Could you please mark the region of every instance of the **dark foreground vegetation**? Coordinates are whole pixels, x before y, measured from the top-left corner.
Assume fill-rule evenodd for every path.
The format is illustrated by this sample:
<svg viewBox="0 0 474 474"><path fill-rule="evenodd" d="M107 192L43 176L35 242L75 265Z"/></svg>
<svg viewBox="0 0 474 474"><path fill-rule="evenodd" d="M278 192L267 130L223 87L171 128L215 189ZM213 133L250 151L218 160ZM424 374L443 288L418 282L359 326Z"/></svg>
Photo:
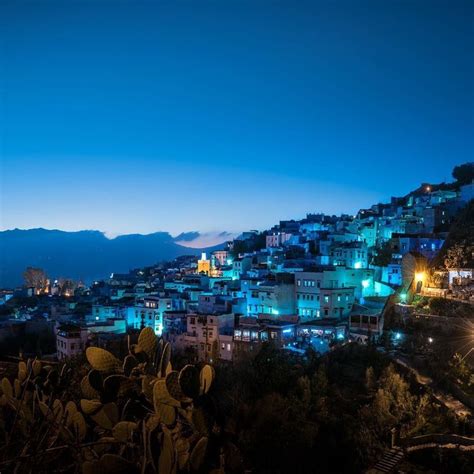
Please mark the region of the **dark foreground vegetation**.
<svg viewBox="0 0 474 474"><path fill-rule="evenodd" d="M255 358L232 365L187 365L181 356L178 363L171 355L170 346L157 339L151 330L145 329L122 362L105 350L94 348L87 349L87 360L76 360L64 367L46 366L37 360L18 363L18 375L12 380L5 378L1 381L0 417L0 472L135 473L211 472L215 473L271 473L362 472L374 464L391 444L392 436L399 442L414 436L432 433L469 433L468 425L450 415L413 381L399 372L385 356L372 347L348 345L323 356L311 352L303 359L265 345ZM472 472L472 455L456 453L445 454L421 453L405 459L404 472Z"/></svg>

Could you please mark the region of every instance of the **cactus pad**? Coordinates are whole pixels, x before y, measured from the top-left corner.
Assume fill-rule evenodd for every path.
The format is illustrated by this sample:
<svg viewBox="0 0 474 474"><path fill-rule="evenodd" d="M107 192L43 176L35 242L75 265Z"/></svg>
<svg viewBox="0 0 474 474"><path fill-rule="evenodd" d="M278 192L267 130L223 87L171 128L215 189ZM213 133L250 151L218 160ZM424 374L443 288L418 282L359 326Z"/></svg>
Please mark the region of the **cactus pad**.
<svg viewBox="0 0 474 474"><path fill-rule="evenodd" d="M190 455L189 461L190 465L193 470L198 471L201 467L203 463L205 456L207 448L208 442L208 437L201 437L194 447Z"/></svg>
<svg viewBox="0 0 474 474"><path fill-rule="evenodd" d="M112 431L114 438L119 441L126 442L132 439L133 433L138 427L137 423L126 421L121 421L115 425Z"/></svg>
<svg viewBox="0 0 474 474"><path fill-rule="evenodd" d="M93 368L101 372L111 372L117 369L120 364L117 358L107 351L103 349L95 347L89 347L86 351L86 356L88 361Z"/></svg>
<svg viewBox="0 0 474 474"><path fill-rule="evenodd" d="M189 397L193 399L199 396L200 390L200 379L198 370L192 365L187 365L179 372L179 381L181 389L185 396Z"/></svg>
<svg viewBox="0 0 474 474"><path fill-rule="evenodd" d="M215 372L213 367L207 364L201 369L200 376L200 380L201 394L206 394L209 390L215 375Z"/></svg>
<svg viewBox="0 0 474 474"><path fill-rule="evenodd" d="M151 360L153 357L157 348L158 343L157 338L152 328L148 327L144 327L141 331L139 335L138 342L139 347L146 353Z"/></svg>

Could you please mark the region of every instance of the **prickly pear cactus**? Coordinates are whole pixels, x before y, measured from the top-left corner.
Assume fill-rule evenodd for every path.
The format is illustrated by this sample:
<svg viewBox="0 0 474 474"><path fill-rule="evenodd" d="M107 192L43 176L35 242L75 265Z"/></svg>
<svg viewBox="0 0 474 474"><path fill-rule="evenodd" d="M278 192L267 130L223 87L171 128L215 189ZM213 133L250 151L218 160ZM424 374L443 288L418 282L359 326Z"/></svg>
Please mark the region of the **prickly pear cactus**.
<svg viewBox="0 0 474 474"><path fill-rule="evenodd" d="M138 344L142 350L146 353L151 361L153 357L157 348L158 342L157 338L153 330L149 327L145 327L140 333L138 341Z"/></svg>
<svg viewBox="0 0 474 474"><path fill-rule="evenodd" d="M87 372L81 368L79 377L71 367L44 363L38 360L19 361L17 377L12 381L5 377L0 381L0 426L5 426L10 439L18 439L21 446L15 444L0 452L0 462L18 472L35 472L34 453L42 452L42 469L54 472L64 468L63 464L72 460L81 464L83 473L157 473L161 474L219 470L224 472L219 448L208 450L208 439L214 429L215 419L205 410L209 405L209 391L215 376L214 368L206 364L199 370L195 365L187 365L180 370L173 370L171 363L171 345L158 338L149 327L141 331L136 345L129 344L129 353L122 362L107 350L89 346L85 355L92 369ZM75 399L67 399L73 377L80 392ZM21 461L17 461L18 449L23 449ZM55 455L48 456L49 449Z"/></svg>
<svg viewBox="0 0 474 474"><path fill-rule="evenodd" d="M86 351L86 356L88 361L92 367L100 372L112 372L116 370L119 366L119 361L109 352L103 349L95 347L89 347Z"/></svg>

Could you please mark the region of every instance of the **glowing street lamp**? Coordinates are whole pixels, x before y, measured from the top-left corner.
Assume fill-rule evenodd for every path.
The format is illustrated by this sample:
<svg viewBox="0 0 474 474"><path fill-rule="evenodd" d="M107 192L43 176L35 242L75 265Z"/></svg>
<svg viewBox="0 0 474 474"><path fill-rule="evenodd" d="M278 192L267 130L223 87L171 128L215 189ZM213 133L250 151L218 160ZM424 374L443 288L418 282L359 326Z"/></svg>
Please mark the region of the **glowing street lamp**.
<svg viewBox="0 0 474 474"><path fill-rule="evenodd" d="M415 275L415 280L418 284L418 282L423 282L423 281L425 278L425 272L416 272Z"/></svg>
<svg viewBox="0 0 474 474"><path fill-rule="evenodd" d="M407 299L407 293L404 292L400 294L400 300L405 303Z"/></svg>

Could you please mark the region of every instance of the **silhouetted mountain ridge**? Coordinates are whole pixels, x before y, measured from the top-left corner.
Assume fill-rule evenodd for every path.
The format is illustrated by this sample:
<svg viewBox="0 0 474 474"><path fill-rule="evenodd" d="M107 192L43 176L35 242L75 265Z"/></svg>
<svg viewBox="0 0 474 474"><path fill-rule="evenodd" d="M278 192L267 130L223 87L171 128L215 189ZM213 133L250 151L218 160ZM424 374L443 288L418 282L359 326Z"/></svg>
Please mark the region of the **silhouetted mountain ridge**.
<svg viewBox="0 0 474 474"><path fill-rule="evenodd" d="M0 287L12 287L22 284L22 274L27 266L41 267L52 277L65 277L89 281L106 277L113 272L125 272L132 268L150 265L163 260L170 260L184 254L198 254L202 249L190 248L177 244L172 236L166 232L157 232L145 235L139 234L120 235L114 238L107 238L103 232L95 230L83 230L74 232L37 228L28 230L14 229L0 232ZM211 247L210 251L217 247Z"/></svg>

